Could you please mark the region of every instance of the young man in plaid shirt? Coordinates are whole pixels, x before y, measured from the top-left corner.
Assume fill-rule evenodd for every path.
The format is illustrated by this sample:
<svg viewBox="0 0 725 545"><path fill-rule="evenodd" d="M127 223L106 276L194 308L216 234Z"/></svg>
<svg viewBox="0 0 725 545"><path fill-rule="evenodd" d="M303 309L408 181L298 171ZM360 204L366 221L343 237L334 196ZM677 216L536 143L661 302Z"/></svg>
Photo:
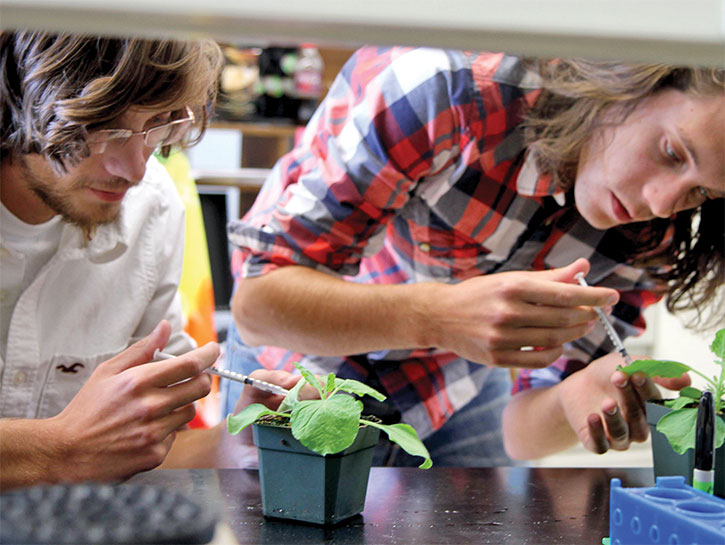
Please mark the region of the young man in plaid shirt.
<svg viewBox="0 0 725 545"><path fill-rule="evenodd" d="M622 338L643 331L642 309L667 295L670 308L701 305L723 281L723 197L725 187L723 70L565 61L537 62L497 53L469 53L428 49L367 47L358 51L344 67L296 148L278 162L247 217L230 225L230 238L238 247L232 263L237 285L232 304L235 322L228 339L229 366L247 373L259 367L290 370L297 360L313 371L366 380L390 396L384 405L370 408L385 420L402 420L416 427L438 465L486 466L546 455L581 441L591 450L625 449L648 436L642 401L657 392L654 384L641 375L628 380L615 367L622 362L597 320L593 307L607 307ZM400 465L418 463L382 445L376 462ZM522 368L512 397L509 373L511 367ZM232 385L226 385L227 412L237 397ZM666 384L677 389L690 382L685 376ZM591 287L579 286L574 277L581 271Z"/></svg>

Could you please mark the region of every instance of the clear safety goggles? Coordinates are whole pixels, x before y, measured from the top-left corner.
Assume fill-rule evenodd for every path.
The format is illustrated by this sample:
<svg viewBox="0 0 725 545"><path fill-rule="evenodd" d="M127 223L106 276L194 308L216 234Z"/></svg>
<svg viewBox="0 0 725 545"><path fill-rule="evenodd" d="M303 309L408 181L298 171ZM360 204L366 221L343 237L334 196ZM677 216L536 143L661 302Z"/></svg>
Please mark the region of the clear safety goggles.
<svg viewBox="0 0 725 545"><path fill-rule="evenodd" d="M98 154L119 149L125 145L130 137L143 135L144 145L150 148L159 148L177 143L188 133L195 120L195 116L190 108L186 107L181 114L186 116L146 130L136 132L126 129L103 129L88 131L86 138L86 142L92 154Z"/></svg>

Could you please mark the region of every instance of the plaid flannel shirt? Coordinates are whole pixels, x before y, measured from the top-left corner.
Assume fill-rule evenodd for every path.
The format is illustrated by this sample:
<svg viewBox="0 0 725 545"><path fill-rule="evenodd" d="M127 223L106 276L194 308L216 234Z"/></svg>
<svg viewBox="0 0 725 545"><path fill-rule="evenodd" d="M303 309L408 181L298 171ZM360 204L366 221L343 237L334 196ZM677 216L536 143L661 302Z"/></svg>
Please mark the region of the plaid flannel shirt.
<svg viewBox="0 0 725 545"><path fill-rule="evenodd" d="M613 313L615 327L623 337L643 332L642 308L660 298L661 289L644 270L631 267L621 252L621 233L593 229L576 211L571 196L558 192L548 176L540 176L525 148L519 123L540 95L540 78L524 68L519 58L498 53L469 53L428 49L367 47L360 50L346 63L295 149L278 161L245 219L229 224L229 239L237 246L231 263L235 278L262 275L278 267L293 264L309 266L356 282L394 284L428 281L454 283L479 275L518 270L541 270L563 266L582 256L591 261L588 283L618 289L622 298ZM477 394L490 369L445 351L430 349L380 351L366 356L403 419L427 437ZM592 360L614 350L602 328L596 328L591 334L567 346L564 355L548 368L522 371L514 390L554 385ZM365 380L371 368L360 364L360 358L336 358L294 353L277 347L245 347L233 347L246 352L244 360L262 367L295 370L290 362L297 361L315 371Z"/></svg>

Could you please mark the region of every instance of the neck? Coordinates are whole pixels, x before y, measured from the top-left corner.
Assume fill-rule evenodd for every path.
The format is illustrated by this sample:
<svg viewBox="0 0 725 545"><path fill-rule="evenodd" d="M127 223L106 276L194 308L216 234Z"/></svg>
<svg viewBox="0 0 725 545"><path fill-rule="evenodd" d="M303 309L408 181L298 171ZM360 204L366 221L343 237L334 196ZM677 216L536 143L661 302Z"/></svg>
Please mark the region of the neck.
<svg viewBox="0 0 725 545"><path fill-rule="evenodd" d="M7 209L20 220L30 224L40 224L49 220L57 214L46 205L34 191L29 187L24 169L20 159L7 157L0 162L0 200Z"/></svg>

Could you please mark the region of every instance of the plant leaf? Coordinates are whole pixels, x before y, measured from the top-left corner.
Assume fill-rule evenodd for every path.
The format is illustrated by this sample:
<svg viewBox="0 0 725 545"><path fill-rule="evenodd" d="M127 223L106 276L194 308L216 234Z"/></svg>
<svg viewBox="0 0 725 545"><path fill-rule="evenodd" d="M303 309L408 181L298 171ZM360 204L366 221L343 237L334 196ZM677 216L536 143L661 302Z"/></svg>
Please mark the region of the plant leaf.
<svg viewBox="0 0 725 545"><path fill-rule="evenodd" d="M257 403L248 406L234 416L230 415L227 418L227 430L232 435L236 435L243 429L254 422L259 418L268 414L275 414L275 412L262 404Z"/></svg>
<svg viewBox="0 0 725 545"><path fill-rule="evenodd" d="M632 363L618 369L631 376L637 372L642 372L646 374L650 377L654 377L673 378L682 376L686 372L691 370L690 366L679 362L667 360L662 360L642 359L633 361Z"/></svg>
<svg viewBox="0 0 725 545"><path fill-rule="evenodd" d="M402 423L387 425L374 422L365 422L368 424L378 428L385 432L391 441L395 442L409 454L422 457L424 460L418 468L427 469L432 466L432 462L429 452L423 443L419 438L414 428L408 424Z"/></svg>
<svg viewBox="0 0 725 545"><path fill-rule="evenodd" d="M690 386L683 388L679 391L680 396L692 398L698 401L702 395L701 390Z"/></svg>
<svg viewBox="0 0 725 545"><path fill-rule="evenodd" d="M337 389L360 396L368 395L380 401L386 400L386 396L377 390L363 383L353 379L336 379L335 386Z"/></svg>
<svg viewBox="0 0 725 545"><path fill-rule="evenodd" d="M299 380L295 386L290 390L281 403L277 411L280 412L290 412L294 407L298 401L299 392L304 386L306 382L305 380Z"/></svg>
<svg viewBox="0 0 725 545"><path fill-rule="evenodd" d="M311 372L297 362L294 362L294 364L301 374L306 381L317 389L321 398L324 398L324 390L321 384L316 375Z"/></svg>
<svg viewBox="0 0 725 545"><path fill-rule="evenodd" d="M326 397L332 392L335 387L336 379L335 375L333 373L329 373L327 376L325 392L325 397Z"/></svg>
<svg viewBox="0 0 725 545"><path fill-rule="evenodd" d="M326 399L299 401L292 410L290 420L293 436L308 448L322 455L338 453L352 444L358 432L360 415L362 411L362 403L349 395L334 395Z"/></svg>
<svg viewBox="0 0 725 545"><path fill-rule="evenodd" d="M679 398L668 400L664 402L665 406L674 410L680 409L692 403L698 404L698 398L691 398L687 396L682 396L682 394Z"/></svg>
<svg viewBox="0 0 725 545"><path fill-rule="evenodd" d="M715 435L715 449L720 448L725 442L725 420L719 416L716 420Z"/></svg>
<svg viewBox="0 0 725 545"><path fill-rule="evenodd" d="M722 360L725 359L725 328L721 328L716 334L715 338L713 342L710 346L710 350L718 357Z"/></svg>
<svg viewBox="0 0 725 545"><path fill-rule="evenodd" d="M695 433L697 413L697 408L682 408L684 409L674 410L661 417L657 424L656 429L665 435L668 439L670 444L675 452L682 454L695 446Z"/></svg>

